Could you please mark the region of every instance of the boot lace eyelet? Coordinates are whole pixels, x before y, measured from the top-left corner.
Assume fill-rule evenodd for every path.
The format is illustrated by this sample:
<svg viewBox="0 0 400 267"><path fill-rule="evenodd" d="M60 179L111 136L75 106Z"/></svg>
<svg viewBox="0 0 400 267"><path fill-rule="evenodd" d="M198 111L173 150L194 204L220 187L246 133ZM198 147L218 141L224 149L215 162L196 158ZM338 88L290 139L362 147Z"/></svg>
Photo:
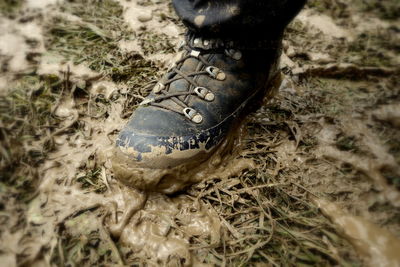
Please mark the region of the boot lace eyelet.
<svg viewBox="0 0 400 267"><path fill-rule="evenodd" d="M238 61L239 60L242 58L242 54L241 51L233 49L226 49L225 52L226 55Z"/></svg>
<svg viewBox="0 0 400 267"><path fill-rule="evenodd" d="M203 119L202 115L197 112L197 111L192 108L184 108L183 111L184 114L188 119L197 124L200 124L203 120Z"/></svg>
<svg viewBox="0 0 400 267"><path fill-rule="evenodd" d="M210 102L214 100L215 98L215 96L211 91L204 87L196 87L194 90L194 91L200 98Z"/></svg>
<svg viewBox="0 0 400 267"><path fill-rule="evenodd" d="M222 40L205 40L198 38L181 42L182 53L180 53L181 57L170 68L167 73L154 87L152 91L156 96L151 100L146 100L141 103L142 106L153 106L172 111L184 116L194 123L198 124L202 123L204 119L202 115L192 108L188 108L188 96L192 95L206 101L210 102L214 101L216 97L214 93L205 87L197 86L196 85L195 79L197 75L204 75L219 81L223 81L227 79L227 74L217 67L211 65L210 58L204 55L213 54L214 50L209 53L205 52L199 48L205 49L210 46L213 47L222 47ZM195 58L198 60L200 65L194 70L192 71L186 68L181 69L184 65L186 61ZM171 84L180 79L186 80L189 84L185 91L181 90L176 90ZM164 100L170 100L178 105L178 108L172 105L168 102L164 102ZM195 86L194 91L193 90L191 84ZM200 49L193 49L197 47ZM216 53L220 53L218 50Z"/></svg>
<svg viewBox="0 0 400 267"><path fill-rule="evenodd" d="M207 71L212 78L222 81L226 79L226 74L218 68L214 66L208 66L205 70Z"/></svg>

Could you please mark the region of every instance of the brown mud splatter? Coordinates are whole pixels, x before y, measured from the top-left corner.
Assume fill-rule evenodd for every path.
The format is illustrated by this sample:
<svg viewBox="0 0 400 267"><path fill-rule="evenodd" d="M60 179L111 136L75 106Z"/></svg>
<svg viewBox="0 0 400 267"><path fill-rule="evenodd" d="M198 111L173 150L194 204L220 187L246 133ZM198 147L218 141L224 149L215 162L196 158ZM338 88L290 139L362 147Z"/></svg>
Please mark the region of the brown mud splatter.
<svg viewBox="0 0 400 267"><path fill-rule="evenodd" d="M362 218L346 214L343 210L331 202L321 199L314 199L315 203L322 211L327 216L334 222L362 256L364 256L368 266L382 266L386 267L393 266L400 266L400 256L398 252L400 249L400 240L395 237L391 232L377 226Z"/></svg>

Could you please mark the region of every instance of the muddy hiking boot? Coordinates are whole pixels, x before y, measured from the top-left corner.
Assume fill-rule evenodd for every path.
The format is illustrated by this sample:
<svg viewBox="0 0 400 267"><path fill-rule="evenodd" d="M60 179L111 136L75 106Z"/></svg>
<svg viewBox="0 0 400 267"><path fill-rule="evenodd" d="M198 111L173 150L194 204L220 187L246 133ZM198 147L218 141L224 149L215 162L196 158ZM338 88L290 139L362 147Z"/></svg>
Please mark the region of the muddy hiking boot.
<svg viewBox="0 0 400 267"><path fill-rule="evenodd" d="M208 163L211 157L238 126L240 122L248 113L257 109L262 103L264 98L271 98L279 87L281 76L278 66L280 54L280 47L263 50L238 50L219 40L204 39L194 36L188 36L182 46L183 55L155 86L150 94L135 111L127 124L120 133L116 143L117 147L113 161L113 167L116 178L128 185L145 190L173 193L200 179L195 177L199 172L199 167L203 164L214 167Z"/></svg>

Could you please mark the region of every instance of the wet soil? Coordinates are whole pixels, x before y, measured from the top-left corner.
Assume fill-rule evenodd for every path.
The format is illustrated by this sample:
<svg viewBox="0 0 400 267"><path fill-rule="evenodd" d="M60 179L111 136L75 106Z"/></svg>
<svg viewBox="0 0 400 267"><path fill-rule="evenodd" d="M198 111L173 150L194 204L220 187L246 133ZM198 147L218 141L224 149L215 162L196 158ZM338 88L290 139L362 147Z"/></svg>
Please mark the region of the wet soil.
<svg viewBox="0 0 400 267"><path fill-rule="evenodd" d="M117 133L157 79L173 60L176 46L182 37L183 28L173 12L169 1L89 1L46 1L6 1L0 19L0 109L1 172L0 193L0 261L4 266L43 265L98 265L199 266L203 265L344 266L400 266L398 251L400 247L400 149L399 22L394 14L399 8L395 1L356 1L351 5L343 1L312 1L286 31L281 68L285 78L276 97L250 116L227 147L233 149L214 157L215 170L206 169L182 180L196 180L194 185L185 182L178 193L166 195L159 192L146 193L120 183L115 177L109 157Z"/></svg>

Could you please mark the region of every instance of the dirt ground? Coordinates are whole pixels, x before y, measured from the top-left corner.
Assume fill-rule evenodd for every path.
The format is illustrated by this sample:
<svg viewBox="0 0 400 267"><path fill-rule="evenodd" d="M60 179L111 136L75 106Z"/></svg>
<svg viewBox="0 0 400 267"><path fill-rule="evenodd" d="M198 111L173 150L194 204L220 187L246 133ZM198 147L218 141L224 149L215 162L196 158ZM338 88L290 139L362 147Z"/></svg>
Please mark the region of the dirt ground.
<svg viewBox="0 0 400 267"><path fill-rule="evenodd" d="M219 168L205 176L203 181L178 194L143 193L121 185L114 177L109 158L116 136L136 107L173 60L177 45L183 37L184 30L168 0L0 0L0 245L0 266L85 266L90 265L193 266L400 266L400 53L400 2L395 0L330 0L311 0L286 31L281 66L284 79L278 96L249 117L244 126L236 131L238 136L232 152L220 160Z"/></svg>

